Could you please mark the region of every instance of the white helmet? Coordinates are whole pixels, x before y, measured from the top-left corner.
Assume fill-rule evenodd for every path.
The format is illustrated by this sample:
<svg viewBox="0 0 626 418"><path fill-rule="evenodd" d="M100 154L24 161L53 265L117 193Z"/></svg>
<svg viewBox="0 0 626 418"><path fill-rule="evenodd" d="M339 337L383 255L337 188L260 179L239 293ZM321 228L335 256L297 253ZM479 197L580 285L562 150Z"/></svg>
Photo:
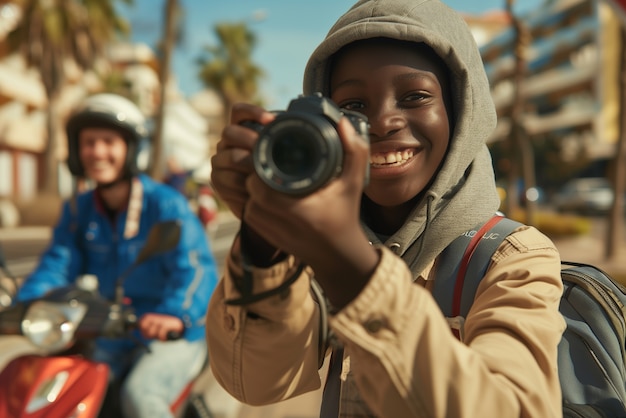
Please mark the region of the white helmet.
<svg viewBox="0 0 626 418"><path fill-rule="evenodd" d="M68 166L71 173L75 176L83 177L85 173L79 158L78 145L78 137L81 129L88 127L96 127L111 128L119 131L126 141L128 150L125 165L125 177L132 176L139 171L137 161L141 146L140 142L146 139L148 134L144 115L134 103L124 97L115 94L105 93L100 93L87 98L67 122L66 129L68 144Z"/></svg>

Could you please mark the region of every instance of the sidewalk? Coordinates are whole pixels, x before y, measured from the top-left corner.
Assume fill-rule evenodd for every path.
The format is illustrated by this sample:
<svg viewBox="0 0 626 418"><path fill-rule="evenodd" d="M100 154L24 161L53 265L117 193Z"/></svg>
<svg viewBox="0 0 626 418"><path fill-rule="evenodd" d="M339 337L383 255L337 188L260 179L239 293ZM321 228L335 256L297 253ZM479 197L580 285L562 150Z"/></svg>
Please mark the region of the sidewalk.
<svg viewBox="0 0 626 418"><path fill-rule="evenodd" d="M594 265L607 273L617 281L626 285L626 243L622 242L620 246L616 251L616 255L612 260L607 260L604 254L606 246L603 235L596 236L588 235L556 239L553 240L561 255L562 261L568 261L585 263Z"/></svg>

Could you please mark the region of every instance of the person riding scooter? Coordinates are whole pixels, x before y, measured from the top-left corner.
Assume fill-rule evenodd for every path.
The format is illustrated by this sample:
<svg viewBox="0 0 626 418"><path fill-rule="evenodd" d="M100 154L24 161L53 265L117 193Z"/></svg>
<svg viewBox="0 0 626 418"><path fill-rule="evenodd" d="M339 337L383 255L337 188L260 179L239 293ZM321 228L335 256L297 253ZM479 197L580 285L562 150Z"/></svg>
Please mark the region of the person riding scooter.
<svg viewBox="0 0 626 418"><path fill-rule="evenodd" d="M98 339L92 359L108 363L112 372L111 388L121 384L119 403L124 417L171 417L170 405L197 373L206 359L204 318L208 301L217 283L216 265L204 229L182 195L173 189L155 181L140 172L137 159L147 135L144 114L130 101L118 95L103 93L88 97L66 124L69 171L79 179L85 179L96 187L81 193L64 203L60 219L54 228L52 240L33 273L28 276L16 297L22 301L39 297L53 289L69 284L79 275L94 274L99 278L99 291L106 298L114 300L116 281L134 261L152 225L165 220L179 220L182 226L180 241L176 248L145 262L124 277L124 295L138 317L136 335L122 340Z"/></svg>

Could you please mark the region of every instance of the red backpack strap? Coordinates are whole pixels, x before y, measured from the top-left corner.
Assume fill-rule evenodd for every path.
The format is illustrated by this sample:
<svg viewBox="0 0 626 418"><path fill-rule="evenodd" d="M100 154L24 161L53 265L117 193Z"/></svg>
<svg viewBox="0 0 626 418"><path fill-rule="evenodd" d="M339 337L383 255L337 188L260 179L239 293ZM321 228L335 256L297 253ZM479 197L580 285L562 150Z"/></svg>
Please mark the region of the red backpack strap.
<svg viewBox="0 0 626 418"><path fill-rule="evenodd" d="M461 337L464 320L473 302L477 288L489 265L492 255L506 237L514 230L522 224L497 214L482 225L464 233L449 245L441 254L438 261L436 275L432 292L443 313L447 318L457 337Z"/></svg>
<svg viewBox="0 0 626 418"><path fill-rule="evenodd" d="M499 215L495 215L480 228L473 236L467 246L463 255L457 274L453 297L452 316L457 316L461 314L461 299L466 276L470 261L475 252L478 245L489 230L504 218Z"/></svg>

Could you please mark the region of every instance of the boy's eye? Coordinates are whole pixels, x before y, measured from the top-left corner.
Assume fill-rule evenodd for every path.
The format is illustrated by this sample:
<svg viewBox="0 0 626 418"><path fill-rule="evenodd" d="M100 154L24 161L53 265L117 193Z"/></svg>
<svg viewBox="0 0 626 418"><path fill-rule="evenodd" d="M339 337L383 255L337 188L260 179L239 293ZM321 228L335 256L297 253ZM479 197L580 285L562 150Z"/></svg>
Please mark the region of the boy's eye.
<svg viewBox="0 0 626 418"><path fill-rule="evenodd" d="M340 103L339 102L339 107L343 109L350 110L356 110L363 109L365 105L361 102L357 101L345 101Z"/></svg>
<svg viewBox="0 0 626 418"><path fill-rule="evenodd" d="M423 93L419 92L414 92L404 96L401 100L407 102L414 101L418 101L423 100L427 98L427 95Z"/></svg>

